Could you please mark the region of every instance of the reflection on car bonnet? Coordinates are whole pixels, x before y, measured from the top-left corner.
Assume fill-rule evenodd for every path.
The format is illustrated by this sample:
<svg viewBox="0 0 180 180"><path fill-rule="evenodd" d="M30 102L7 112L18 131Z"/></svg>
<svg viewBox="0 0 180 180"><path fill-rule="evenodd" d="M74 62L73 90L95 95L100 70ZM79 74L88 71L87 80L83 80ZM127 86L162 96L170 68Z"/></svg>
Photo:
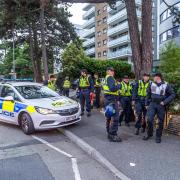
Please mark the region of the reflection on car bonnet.
<svg viewBox="0 0 180 180"><path fill-rule="evenodd" d="M62 99L58 100L52 103L53 106L55 107L68 106L75 104L74 103L74 101L67 99Z"/></svg>

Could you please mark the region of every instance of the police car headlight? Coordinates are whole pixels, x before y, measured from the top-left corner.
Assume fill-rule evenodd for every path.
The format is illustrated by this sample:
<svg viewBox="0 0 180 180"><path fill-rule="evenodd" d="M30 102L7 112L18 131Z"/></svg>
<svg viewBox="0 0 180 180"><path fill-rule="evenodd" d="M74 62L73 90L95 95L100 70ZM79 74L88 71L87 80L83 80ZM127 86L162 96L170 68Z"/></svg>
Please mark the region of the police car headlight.
<svg viewBox="0 0 180 180"><path fill-rule="evenodd" d="M35 107L36 111L41 114L45 115L50 114L55 114L56 112L50 109L43 108L39 107Z"/></svg>

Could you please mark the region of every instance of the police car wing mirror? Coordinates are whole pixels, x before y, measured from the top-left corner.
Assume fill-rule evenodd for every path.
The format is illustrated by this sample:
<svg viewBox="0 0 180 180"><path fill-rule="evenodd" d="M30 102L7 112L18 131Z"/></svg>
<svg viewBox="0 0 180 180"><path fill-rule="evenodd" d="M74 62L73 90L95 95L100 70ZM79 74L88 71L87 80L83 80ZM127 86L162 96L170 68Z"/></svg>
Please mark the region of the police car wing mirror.
<svg viewBox="0 0 180 180"><path fill-rule="evenodd" d="M4 101L14 101L14 98L12 96L8 96L4 98Z"/></svg>

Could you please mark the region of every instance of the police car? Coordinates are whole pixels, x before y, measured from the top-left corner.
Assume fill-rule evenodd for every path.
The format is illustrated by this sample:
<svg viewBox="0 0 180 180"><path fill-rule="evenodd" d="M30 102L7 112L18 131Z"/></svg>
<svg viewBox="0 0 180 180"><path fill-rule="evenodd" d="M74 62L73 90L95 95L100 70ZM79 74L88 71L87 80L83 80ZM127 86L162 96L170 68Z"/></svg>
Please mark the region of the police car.
<svg viewBox="0 0 180 180"><path fill-rule="evenodd" d="M45 130L70 125L79 122L81 119L81 112L79 103L67 97L61 96L47 87L37 83L27 82L11 82L9 83L0 83L0 121L6 122L20 126L25 134L32 134L36 130Z"/></svg>

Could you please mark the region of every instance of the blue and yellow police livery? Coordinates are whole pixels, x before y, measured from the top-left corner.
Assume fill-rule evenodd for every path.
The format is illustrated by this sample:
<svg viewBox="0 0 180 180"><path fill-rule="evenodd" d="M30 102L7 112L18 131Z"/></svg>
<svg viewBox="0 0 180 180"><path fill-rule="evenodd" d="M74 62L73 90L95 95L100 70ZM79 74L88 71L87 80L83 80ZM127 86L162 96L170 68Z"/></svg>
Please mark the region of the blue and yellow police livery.
<svg viewBox="0 0 180 180"><path fill-rule="evenodd" d="M81 115L80 105L76 102L66 97L58 95L57 93L47 87L37 83L23 82L13 82L9 83L0 83L0 121L9 123L19 125L26 134L30 134L37 130L50 129L65 126L79 122L81 119L80 113Z"/></svg>

